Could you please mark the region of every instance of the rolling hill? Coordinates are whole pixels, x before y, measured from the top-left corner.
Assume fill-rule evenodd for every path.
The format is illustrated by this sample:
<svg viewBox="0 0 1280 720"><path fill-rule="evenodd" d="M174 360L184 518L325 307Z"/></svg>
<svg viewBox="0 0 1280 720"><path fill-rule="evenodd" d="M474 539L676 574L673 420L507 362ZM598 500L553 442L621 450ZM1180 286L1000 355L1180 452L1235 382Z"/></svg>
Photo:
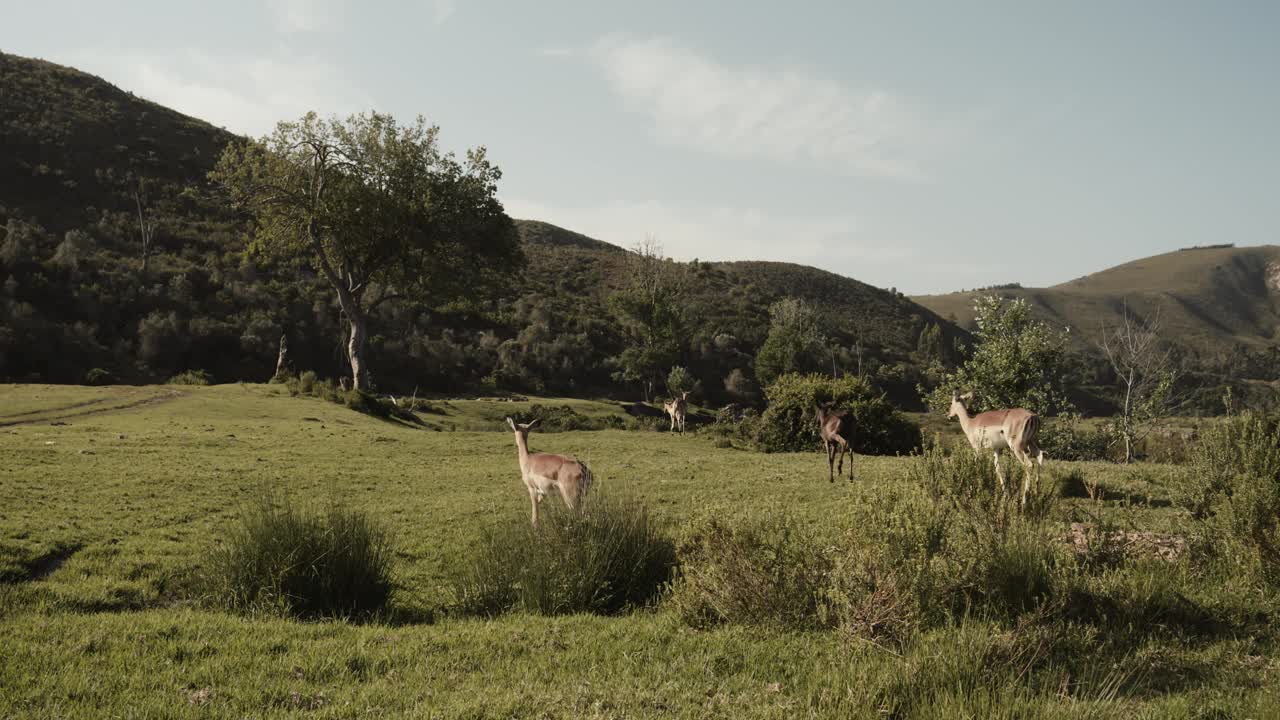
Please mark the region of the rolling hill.
<svg viewBox="0 0 1280 720"><path fill-rule="evenodd" d="M1274 346L1280 337L1280 246L1191 248L1140 259L1047 288L1005 288L913 297L916 302L967 327L972 327L974 299L980 295L993 294L1026 299L1038 316L1057 325L1069 327L1078 345L1091 345L1099 335L1101 326L1119 323L1126 306L1140 317L1159 315L1166 339L1200 354L1212 354L1239 345L1256 350Z"/></svg>
<svg viewBox="0 0 1280 720"><path fill-rule="evenodd" d="M0 380L82 382L88 377L135 382L160 380L187 369L204 368L218 380L263 379L271 374L279 337L287 334L296 366L328 376L339 375L341 331L330 291L305 267L270 267L243 255L246 223L226 206L205 178L233 134L131 94L85 72L43 61L0 53L0 272ZM529 269L503 296L462 306L434 307L428 297L379 310L368 354L383 388L453 391L479 387L572 393L628 393L613 381L610 360L625 342L606 300L629 279L628 250L544 222L517 221ZM692 370L712 398L723 396L723 378L736 369L751 374L752 359L767 331L769 303L788 295L806 297L822 309L835 352L823 365L865 363L897 396L910 403L921 333L938 325L946 345L967 333L900 295L817 269L783 263L685 263L691 282L685 299L688 339L681 362ZM135 192L141 188L144 211L158 228L148 271L141 270Z"/></svg>

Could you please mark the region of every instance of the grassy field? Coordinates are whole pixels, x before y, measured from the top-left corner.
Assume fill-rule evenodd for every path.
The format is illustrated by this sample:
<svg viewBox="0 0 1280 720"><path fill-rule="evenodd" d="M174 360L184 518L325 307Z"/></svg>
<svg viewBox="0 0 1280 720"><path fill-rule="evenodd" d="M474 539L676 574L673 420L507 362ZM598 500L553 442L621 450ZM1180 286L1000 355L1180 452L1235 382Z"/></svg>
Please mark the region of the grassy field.
<svg viewBox="0 0 1280 720"><path fill-rule="evenodd" d="M1280 717L1280 668L1270 634L1237 624L1216 632L1187 632L1161 617L1141 641L1090 660L1091 648L1108 647L1103 629L1086 623L1061 626L1052 642L1025 626L977 616L923 632L902 647L887 647L832 631L793 631L765 626L694 629L662 606L617 617L506 615L487 620L450 615L450 580L487 529L528 511L510 432L486 430L517 404L478 399L440 404L445 413L423 415L435 427L477 428L444 433L371 418L322 400L290 396L279 386L226 385L209 387L122 388L0 387L0 717L797 717ZM531 435L532 449L576 454L592 466L600 491L639 499L674 532L692 518L716 517L729 524L781 507L817 533L835 537L865 517L860 511L887 488L903 488L909 458L857 457L855 482L827 483L825 462L818 453L769 455L718 447L704 436L611 430ZM394 613L376 622L302 621L224 613L200 601L198 588L205 558L248 502L267 488L319 506L334 500L375 514L393 532L400 567ZM1108 491L1104 503L1063 496L1053 511L1061 526L1098 511L1135 532L1181 533L1187 516L1170 502L1165 467L1070 464ZM1230 605L1229 588L1205 588L1201 606ZM564 400L584 414L620 413L616 405ZM1175 559L1156 574L1191 572Z"/></svg>

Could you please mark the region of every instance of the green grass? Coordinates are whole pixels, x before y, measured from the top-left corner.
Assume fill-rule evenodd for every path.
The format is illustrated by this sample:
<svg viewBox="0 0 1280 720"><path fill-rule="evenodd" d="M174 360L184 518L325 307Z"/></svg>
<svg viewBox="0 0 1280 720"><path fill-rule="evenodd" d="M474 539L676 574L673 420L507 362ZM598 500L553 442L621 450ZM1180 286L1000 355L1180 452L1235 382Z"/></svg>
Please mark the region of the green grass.
<svg viewBox="0 0 1280 720"><path fill-rule="evenodd" d="M0 717L238 717L262 715L480 717L878 717L881 709L895 717L1216 717L1264 717L1277 713L1280 669L1271 637L1248 631L1185 635L1156 616L1149 634L1130 646L1109 646L1104 624L1015 625L976 618L926 630L899 650L835 633L728 625L708 630L691 630L663 606L616 617L505 615L487 621L438 613L453 601L451 582L487 532L529 512L509 431L436 432L371 418L320 399L291 397L278 385L183 387L181 395L111 412L0 427L0 566L9 579L0 586ZM612 430L531 435L532 449L575 454L593 467L598 488L643 501L656 521L676 526L708 515L729 524L781 507L821 539L836 538L867 517L865 507L888 488L910 493L906 458L856 457L854 482L827 483L825 461L818 453L762 454L715 447L705 436ZM390 530L399 567L395 612L375 623L307 622L213 611L201 599L202 559L264 487L369 512ZM1169 467L1072 464L1107 490L1103 503L1064 496L1053 512L1059 526L1100 513L1119 528L1184 533L1187 514L1170 504ZM7 408L41 409L99 397L104 388L3 387ZM480 425L509 412L510 402L451 401L448 419ZM1243 589L1205 586L1196 592L1200 606L1229 608ZM611 405L575 401L581 412L612 412Z"/></svg>

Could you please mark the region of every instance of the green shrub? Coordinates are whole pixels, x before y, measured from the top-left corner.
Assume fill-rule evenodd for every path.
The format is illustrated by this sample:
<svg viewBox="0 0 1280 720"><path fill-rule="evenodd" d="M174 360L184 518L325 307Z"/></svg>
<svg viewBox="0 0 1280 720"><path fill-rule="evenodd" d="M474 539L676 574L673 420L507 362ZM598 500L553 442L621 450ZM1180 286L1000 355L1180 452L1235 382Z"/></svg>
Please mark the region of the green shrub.
<svg viewBox="0 0 1280 720"><path fill-rule="evenodd" d="M368 614L386 608L392 594L393 554L389 532L370 515L334 504L323 511L303 510L284 495L262 494L245 508L238 523L229 529L224 543L213 551L209 564L213 596L224 605L235 610L280 612L301 617L335 616L346 617Z"/></svg>
<svg viewBox="0 0 1280 720"><path fill-rule="evenodd" d="M117 381L115 377L110 371L100 368L92 368L85 374L85 384L90 385L108 385L113 384Z"/></svg>
<svg viewBox="0 0 1280 720"><path fill-rule="evenodd" d="M491 616L518 609L545 615L585 612L608 615L652 603L671 576L675 558L674 544L638 501L619 501L595 494L578 514L550 501L543 506L537 528L532 527L526 515L513 518L489 532L468 557L453 581L457 610L464 614Z"/></svg>
<svg viewBox="0 0 1280 720"><path fill-rule="evenodd" d="M855 377L831 378L820 375L787 374L780 377L766 389L768 405L756 429L756 439L760 448L768 452L817 450L820 446L820 437L814 411L815 404L833 404L836 408L849 410L852 424L849 441L853 450L858 453L880 455L907 454L921 447L919 427L899 413L882 395L875 392L867 382Z"/></svg>
<svg viewBox="0 0 1280 720"><path fill-rule="evenodd" d="M168 380L168 384L175 385L206 386L213 384L213 379L211 375L203 370L195 369L185 371L174 376Z"/></svg>
<svg viewBox="0 0 1280 720"><path fill-rule="evenodd" d="M715 517L691 524L685 531L677 549L681 576L674 582L667 602L687 624L703 627L726 623L763 625L770 624L793 628L812 628L824 624L826 614L821 611L826 589L826 579L832 568L830 557L800 523L783 514L767 514L733 526Z"/></svg>
<svg viewBox="0 0 1280 720"><path fill-rule="evenodd" d="M1253 565L1270 586L1280 586L1280 418L1245 412L1209 426L1192 448L1190 464L1183 471L1176 493L1177 500L1220 541L1208 545L1221 554L1233 556L1241 563Z"/></svg>
<svg viewBox="0 0 1280 720"><path fill-rule="evenodd" d="M1098 461L1112 459L1115 445L1116 435L1109 425L1091 429L1085 426L1078 415L1068 414L1045 420L1036 442L1047 457L1056 460L1081 461Z"/></svg>
<svg viewBox="0 0 1280 720"><path fill-rule="evenodd" d="M300 393L307 394L314 394L317 381L317 374L313 371L308 370L301 373L298 377L298 388Z"/></svg>

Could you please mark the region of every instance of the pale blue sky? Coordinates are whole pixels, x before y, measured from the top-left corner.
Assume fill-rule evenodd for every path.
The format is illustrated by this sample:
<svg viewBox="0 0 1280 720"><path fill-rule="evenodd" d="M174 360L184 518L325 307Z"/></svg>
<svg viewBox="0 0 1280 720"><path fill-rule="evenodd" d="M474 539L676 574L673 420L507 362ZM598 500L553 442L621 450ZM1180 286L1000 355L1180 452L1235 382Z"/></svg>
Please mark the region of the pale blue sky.
<svg viewBox="0 0 1280 720"><path fill-rule="evenodd" d="M309 109L342 114L372 108L439 123L448 148L485 144L505 175L499 191L512 216L541 219L629 247L651 234L676 258L785 260L809 264L913 294L999 283L1054 284L1130 259L1193 244L1280 242L1280 2L914 2L870 3L555 2L287 0L123 3L0 0L0 50L76 66L141 95L239 132L258 134Z"/></svg>

